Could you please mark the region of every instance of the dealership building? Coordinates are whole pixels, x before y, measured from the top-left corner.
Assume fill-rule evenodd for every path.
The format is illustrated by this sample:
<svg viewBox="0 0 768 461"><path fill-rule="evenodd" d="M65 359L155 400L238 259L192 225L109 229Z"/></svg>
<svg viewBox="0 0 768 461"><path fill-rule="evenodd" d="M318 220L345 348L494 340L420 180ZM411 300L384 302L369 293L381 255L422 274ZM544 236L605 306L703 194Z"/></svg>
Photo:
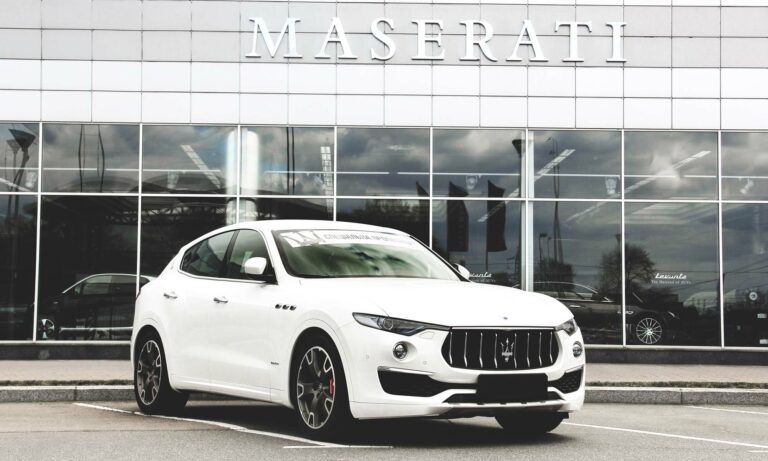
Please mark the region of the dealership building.
<svg viewBox="0 0 768 461"><path fill-rule="evenodd" d="M96 354L99 346L127 344L137 289L157 275L183 244L220 226L243 221L293 218L363 222L406 230L451 262L467 266L474 280L554 295L573 311L591 350L647 350L757 353L768 349L768 5L759 0L612 0L364 1L0 0L0 315L0 345L81 344Z"/></svg>

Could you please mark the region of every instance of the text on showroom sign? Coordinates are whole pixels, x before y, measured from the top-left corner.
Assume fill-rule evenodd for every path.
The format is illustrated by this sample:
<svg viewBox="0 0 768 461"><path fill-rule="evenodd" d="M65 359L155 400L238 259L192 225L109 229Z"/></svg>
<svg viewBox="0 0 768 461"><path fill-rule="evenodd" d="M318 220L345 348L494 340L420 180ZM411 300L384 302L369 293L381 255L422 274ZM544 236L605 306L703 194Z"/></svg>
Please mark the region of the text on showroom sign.
<svg viewBox="0 0 768 461"><path fill-rule="evenodd" d="M271 32L262 17L253 17L249 20L254 23L253 37L251 50L245 57L252 58L262 58L257 46L261 37L270 56L274 58L277 54L281 44L284 40L288 43L282 58L302 58L297 49L296 25L302 19L294 17L287 18L279 32ZM478 20L458 21L465 29L464 55L459 60L466 61L480 61L480 53L487 59L493 61L499 60L491 46L493 35L493 27L489 22ZM445 52L442 48L442 31L444 27L442 20L427 20L420 19L411 21L417 28L417 52L411 59L431 61L444 59ZM521 47L530 47L531 53L529 61L544 62L549 61L541 45L533 23L529 20L524 20L514 46L503 59L513 62L522 61L519 52ZM340 50L339 59L358 60L358 55L350 44L340 18L333 17L321 46L314 59L331 59L327 51L329 44L337 44ZM390 60L397 51L397 46L387 32L394 31L396 26L391 18L375 18L370 24L370 32L375 39L386 47L386 51L383 55L372 48L368 50L372 59L382 61ZM554 21L554 32L567 28L569 35L569 53L563 62L581 62L585 60L579 56L578 40L580 31L592 32L592 21ZM606 62L625 62L623 55L622 30L626 23L617 21L605 23L612 30L612 55L606 58ZM437 51L427 52L428 45L434 45Z"/></svg>

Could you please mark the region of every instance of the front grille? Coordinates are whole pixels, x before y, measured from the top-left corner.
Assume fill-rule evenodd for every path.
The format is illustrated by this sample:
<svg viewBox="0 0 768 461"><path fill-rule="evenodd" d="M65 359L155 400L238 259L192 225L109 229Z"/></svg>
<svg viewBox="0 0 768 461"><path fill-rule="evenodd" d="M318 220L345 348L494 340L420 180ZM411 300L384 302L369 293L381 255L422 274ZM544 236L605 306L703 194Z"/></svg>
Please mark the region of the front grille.
<svg viewBox="0 0 768 461"><path fill-rule="evenodd" d="M580 369L565 373L560 379L559 379L549 384L564 393L571 393L576 391L580 388L582 379L583 372L583 368L578 368Z"/></svg>
<svg viewBox="0 0 768 461"><path fill-rule="evenodd" d="M522 370L542 368L553 365L557 360L559 349L556 333L553 329L516 329L512 330L494 329L450 329L442 348L442 356L451 367L478 370Z"/></svg>

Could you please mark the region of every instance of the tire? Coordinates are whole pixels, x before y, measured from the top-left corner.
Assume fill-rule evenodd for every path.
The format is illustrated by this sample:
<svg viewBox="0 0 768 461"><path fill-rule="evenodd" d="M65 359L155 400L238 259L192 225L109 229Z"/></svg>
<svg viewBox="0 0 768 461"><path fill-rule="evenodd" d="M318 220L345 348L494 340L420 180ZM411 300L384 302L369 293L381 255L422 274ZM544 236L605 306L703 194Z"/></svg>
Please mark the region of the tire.
<svg viewBox="0 0 768 461"><path fill-rule="evenodd" d="M310 437L323 440L337 440L349 435L348 431L353 420L349 407L349 401L345 375L338 351L332 341L325 335L315 334L301 341L295 349L292 362L290 381L292 401L295 407L299 422L304 432Z"/></svg>
<svg viewBox="0 0 768 461"><path fill-rule="evenodd" d="M134 392L136 401L141 411L146 414L174 415L182 411L188 399L188 392L178 392L171 388L169 383L166 358L161 340L158 334L153 331L141 335L136 342L134 369Z"/></svg>
<svg viewBox="0 0 768 461"><path fill-rule="evenodd" d="M565 418L564 414L555 412L543 413L514 413L500 414L495 417L497 421L506 432L514 437L519 438L536 437L552 431L559 426Z"/></svg>
<svg viewBox="0 0 768 461"><path fill-rule="evenodd" d="M654 316L643 316L636 322L632 331L634 338L638 344L645 345L653 345L662 344L665 339L666 333L666 329L661 320Z"/></svg>

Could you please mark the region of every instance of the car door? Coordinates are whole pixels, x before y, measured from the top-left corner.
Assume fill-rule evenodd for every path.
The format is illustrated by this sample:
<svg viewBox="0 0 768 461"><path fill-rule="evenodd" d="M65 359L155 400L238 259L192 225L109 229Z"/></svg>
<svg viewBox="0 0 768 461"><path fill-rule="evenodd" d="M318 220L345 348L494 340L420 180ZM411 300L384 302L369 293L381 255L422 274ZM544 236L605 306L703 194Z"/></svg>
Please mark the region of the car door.
<svg viewBox="0 0 768 461"><path fill-rule="evenodd" d="M210 340L210 320L214 307L213 296L222 281L218 278L223 270L225 257L234 232L228 231L211 237L198 243L186 251L180 263L179 271L170 271L167 277L162 278L163 285L159 295L170 320L165 326L167 332L166 339L170 344L169 369L177 381L198 389L207 388L210 381L210 363L213 352Z"/></svg>
<svg viewBox="0 0 768 461"><path fill-rule="evenodd" d="M274 277L270 256L262 234L254 230L245 229L238 231L229 253L224 276L213 295L220 301L214 303L210 321L210 338L214 355L211 362L211 389L232 394L268 400L269 395L271 359L274 355L272 336L272 323L276 315L275 305L280 303L280 287L273 281L259 281L251 279L243 272L243 263L253 257L264 257L269 261L266 274Z"/></svg>

